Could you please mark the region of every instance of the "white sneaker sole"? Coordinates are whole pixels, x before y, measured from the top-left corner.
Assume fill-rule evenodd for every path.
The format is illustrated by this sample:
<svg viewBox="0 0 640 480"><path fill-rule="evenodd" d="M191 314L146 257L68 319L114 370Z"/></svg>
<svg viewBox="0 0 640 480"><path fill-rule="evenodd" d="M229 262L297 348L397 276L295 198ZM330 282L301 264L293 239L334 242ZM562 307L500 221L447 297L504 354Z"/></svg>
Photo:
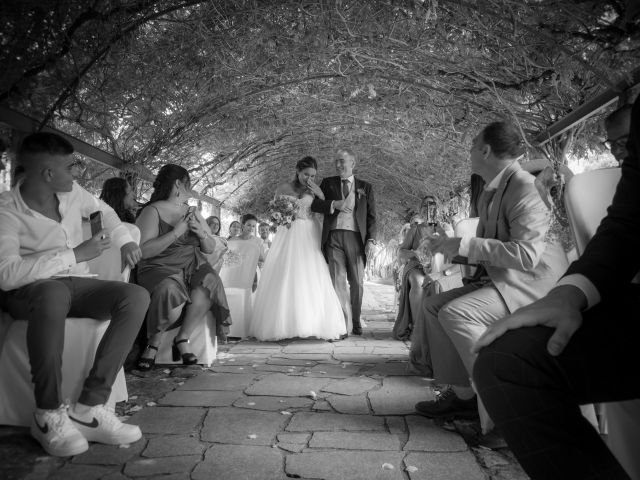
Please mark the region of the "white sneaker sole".
<svg viewBox="0 0 640 480"><path fill-rule="evenodd" d="M89 447L88 442L80 443L73 448L63 448L57 449L48 444L42 437L38 435L36 428L32 425L30 429L31 436L40 444L45 451L50 455L58 457L66 457L78 455L87 451Z"/></svg>
<svg viewBox="0 0 640 480"><path fill-rule="evenodd" d="M76 423L76 427L85 438L87 441L113 445L129 444L137 441L142 438L142 433L139 428L132 430L129 434L109 435L96 428L85 427Z"/></svg>

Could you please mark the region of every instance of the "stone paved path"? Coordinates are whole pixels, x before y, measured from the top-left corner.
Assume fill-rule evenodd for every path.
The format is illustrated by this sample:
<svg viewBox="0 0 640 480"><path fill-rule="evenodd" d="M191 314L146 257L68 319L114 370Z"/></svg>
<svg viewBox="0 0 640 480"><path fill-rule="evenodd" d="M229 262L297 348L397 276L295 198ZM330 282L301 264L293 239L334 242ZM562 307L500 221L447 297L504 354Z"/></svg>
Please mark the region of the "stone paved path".
<svg viewBox="0 0 640 480"><path fill-rule="evenodd" d="M414 414L414 403L434 397L430 380L405 373L407 345L391 339L388 311L380 310L379 297L374 309L369 309L365 334L336 343L313 340L293 340L275 343L244 341L221 347L218 360L211 368L157 368L149 374L127 374L131 400L117 410L143 429L144 439L129 446L114 447L94 444L86 453L70 459L46 457L24 429L0 427L0 478L108 479L113 480L132 478L265 480L293 478L308 479L470 480L527 478L507 450L491 451L474 445L475 424L436 425L430 420Z"/></svg>

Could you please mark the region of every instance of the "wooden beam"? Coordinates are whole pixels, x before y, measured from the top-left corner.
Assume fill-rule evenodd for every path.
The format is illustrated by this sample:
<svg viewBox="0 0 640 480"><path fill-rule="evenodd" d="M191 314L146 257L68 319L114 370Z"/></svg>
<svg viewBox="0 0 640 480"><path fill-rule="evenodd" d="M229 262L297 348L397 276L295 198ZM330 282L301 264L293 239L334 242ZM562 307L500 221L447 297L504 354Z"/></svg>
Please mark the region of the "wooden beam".
<svg viewBox="0 0 640 480"><path fill-rule="evenodd" d="M47 126L43 126L39 131L54 133L68 140L72 145L75 151L103 165L122 171L125 167L125 162L120 158L112 154L57 129ZM20 132L31 133L38 131L40 124L37 120L24 114L4 106L0 105L0 122L5 124ZM213 198L192 190L193 197L202 201L219 207L222 203L218 200ZM148 169L144 168L140 173L141 179L152 183L154 180L154 175Z"/></svg>
<svg viewBox="0 0 640 480"><path fill-rule="evenodd" d="M630 73L628 77L616 84L616 89L609 89L584 103L564 117L551 125L543 132L538 135L534 141L534 145L541 146L562 133L572 128L611 104L625 91L640 83L640 66Z"/></svg>

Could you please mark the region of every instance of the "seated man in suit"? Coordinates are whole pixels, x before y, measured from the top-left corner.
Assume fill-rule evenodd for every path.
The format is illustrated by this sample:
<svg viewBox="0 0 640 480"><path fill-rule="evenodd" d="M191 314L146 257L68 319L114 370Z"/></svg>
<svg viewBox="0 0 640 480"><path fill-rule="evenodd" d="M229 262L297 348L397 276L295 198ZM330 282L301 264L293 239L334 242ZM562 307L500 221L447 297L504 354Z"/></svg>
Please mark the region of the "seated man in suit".
<svg viewBox="0 0 640 480"><path fill-rule="evenodd" d="M15 318L28 320L27 347L31 368L36 407L31 426L31 433L49 454L57 456L72 456L87 450L89 441L113 444L131 443L142 437L139 427L122 423L106 406L112 386L142 323L149 303L148 293L139 286L123 282L102 281L88 277L87 261L97 257L114 242L121 250L123 264L133 267L141 257L140 249L112 209L75 183L73 179L74 162L72 145L62 137L48 133L36 133L25 138L17 153L18 162L24 167L24 176L11 191L0 194L0 306ZM61 394L61 375L65 322L67 315L111 320L96 352L94 363L76 404L68 411ZM82 219L97 210L102 211L104 228L87 241L82 240Z"/></svg>
<svg viewBox="0 0 640 480"><path fill-rule="evenodd" d="M446 258L461 255L469 258L470 263L481 265L473 279L462 287L424 298L421 326L416 325L412 339L411 362L422 361L415 354L416 350L430 350L436 383L453 387L441 390L434 401L424 401L416 405L417 412L430 418L477 417L477 401L470 385L474 357L471 353L472 346L488 326L516 309L541 297L550 290L566 267L566 257L562 247L545 240L551 217L534 184L535 178L521 168L518 159L522 153L520 132L512 123L502 121L488 124L474 140L470 153L472 172L481 176L486 184L479 200L479 223L475 237L449 238L443 232L431 241L432 251L444 253ZM420 341L429 341L429 349L420 349Z"/></svg>
<svg viewBox="0 0 640 480"><path fill-rule="evenodd" d="M630 478L604 444L598 433L580 414L579 405L597 402L615 402L640 398L640 382L637 375L640 301L640 285L630 282L640 269L640 250L637 245L640 234L640 96L632 109L630 135L626 146L628 155L622 164L622 175L608 213L580 258L571 264L565 275L545 297L494 324L478 341L475 350L479 352L474 371L474 379L486 408L524 469L532 479L586 478L608 480Z"/></svg>

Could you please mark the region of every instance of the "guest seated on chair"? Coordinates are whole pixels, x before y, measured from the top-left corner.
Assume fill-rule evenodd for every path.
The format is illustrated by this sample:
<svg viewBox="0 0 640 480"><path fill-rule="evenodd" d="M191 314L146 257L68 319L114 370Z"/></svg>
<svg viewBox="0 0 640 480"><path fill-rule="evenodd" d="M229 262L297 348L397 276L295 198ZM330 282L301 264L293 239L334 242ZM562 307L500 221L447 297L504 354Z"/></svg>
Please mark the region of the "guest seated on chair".
<svg viewBox="0 0 640 480"><path fill-rule="evenodd" d="M160 169L153 185L154 189L149 202L142 210L137 222L141 232L142 259L138 268L138 282L151 293L151 302L147 316L148 345L138 361L139 370L149 370L155 364L155 357L165 331L180 326L172 347L174 362L181 359L184 365L196 364L199 360L189 349L189 339L198 322L204 321L206 312L210 309L217 323L216 332L219 338L226 338L225 328L230 324L229 311L222 281L203 255L213 251L214 243L207 224L194 208L185 204L191 196L190 179L187 170L177 165L167 164ZM175 309L184 304L181 314L175 319Z"/></svg>
<svg viewBox="0 0 640 480"><path fill-rule="evenodd" d="M229 226L229 235L227 238L228 240L234 238L238 237L241 234L242 230L242 226L240 222L236 221L232 221L230 225Z"/></svg>
<svg viewBox="0 0 640 480"><path fill-rule="evenodd" d="M580 414L579 406L595 402L615 402L640 399L640 384L637 373L638 357L637 346L640 335L640 285L631 281L640 270L640 251L637 246L640 235L640 95L632 108L630 132L625 148L612 152L621 165L621 178L606 216L580 258L571 264L565 275L546 296L495 323L478 341L474 350L479 352L474 371L474 379L486 408L525 471L533 479L556 480L568 478L617 479L637 478L637 446L630 445L622 458L628 468L626 472L609 450L598 433ZM608 133L613 143L616 139L607 126Z"/></svg>
<svg viewBox="0 0 640 480"><path fill-rule="evenodd" d="M520 167L518 160L522 153L520 132L511 122L502 121L489 124L474 138L470 153L472 172L481 175L485 182L484 191L479 201L479 223L476 236L461 238L436 237L430 244L433 252L442 252L447 258L460 255L481 266L465 286L436 295L425 297L423 303L425 330L431 356L436 383L443 386L450 385L452 389L443 388L435 401L420 402L415 406L418 413L433 418L477 416L477 400L470 384L474 357L471 352L472 346L488 326L513 311L545 295L552 287L566 266L565 252L560 245L544 241L552 217L534 185L535 178ZM412 363L423 360L411 356Z"/></svg>
<svg viewBox="0 0 640 480"><path fill-rule="evenodd" d="M106 180L103 184L102 191L100 197L105 203L112 207L122 222L135 223L136 215L138 204L135 199L133 189L127 180L123 178L115 177Z"/></svg>
<svg viewBox="0 0 640 480"><path fill-rule="evenodd" d="M88 449L88 441L119 445L134 442L142 437L139 427L122 423L105 405L116 377L140 327L149 303L149 295L143 288L129 283L88 278L87 261L97 257L114 242L121 250L123 262L133 267L141 257L140 249L113 210L74 182L72 172L74 167L73 146L65 139L52 133L36 133L26 137L17 151L17 159L24 168L23 177L11 191L0 193L0 307L15 318L27 320L27 347L31 368L36 406L30 431L48 453L57 456L77 455ZM96 352L94 361L77 403L68 409L61 397L62 357L65 334L65 322L68 315L111 320ZM83 242L82 219L99 210L102 211L104 228Z"/></svg>
<svg viewBox="0 0 640 480"><path fill-rule="evenodd" d="M420 313L423 294L423 283L429 271L424 272L423 263L430 253L423 242L436 232L436 224L437 205L435 197L431 195L425 195L422 200L419 211L419 215L416 217L398 250L398 260L405 264L401 281L398 315L393 330L394 338L400 340L408 340L413 329L414 317ZM425 373L427 376L431 375L430 361Z"/></svg>

